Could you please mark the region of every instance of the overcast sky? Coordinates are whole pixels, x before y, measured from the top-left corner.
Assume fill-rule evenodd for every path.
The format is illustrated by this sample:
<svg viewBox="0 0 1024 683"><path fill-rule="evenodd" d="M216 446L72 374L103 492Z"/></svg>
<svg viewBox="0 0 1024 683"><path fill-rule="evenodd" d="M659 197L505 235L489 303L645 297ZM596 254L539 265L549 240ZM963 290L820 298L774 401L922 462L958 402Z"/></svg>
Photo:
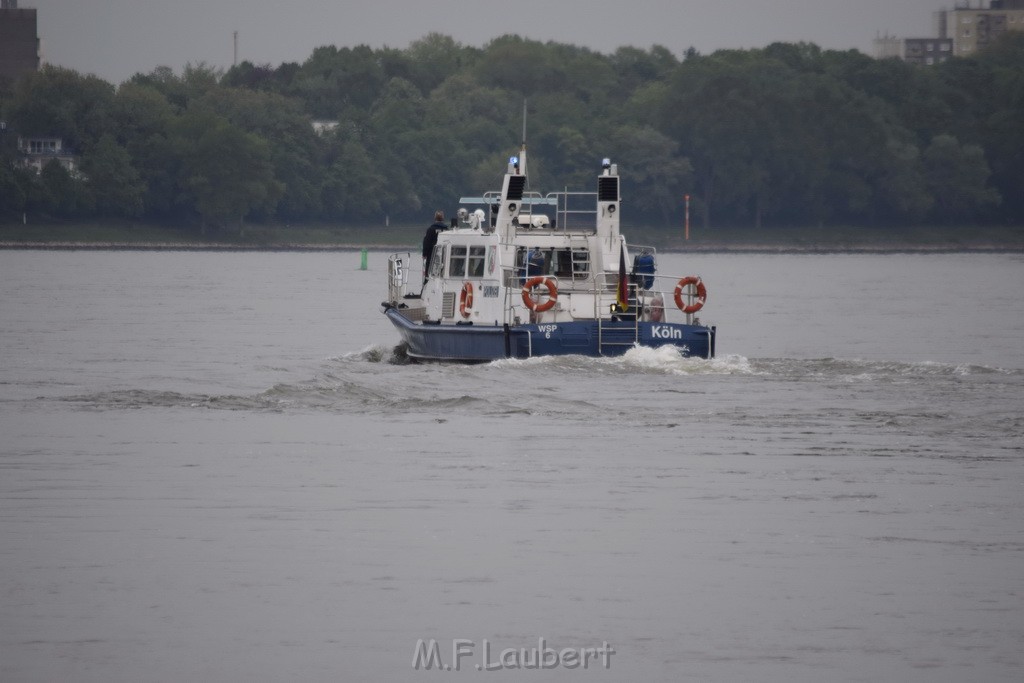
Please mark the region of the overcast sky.
<svg viewBox="0 0 1024 683"><path fill-rule="evenodd" d="M233 59L233 31L238 31L238 59L260 63L303 62L320 45L354 46L358 44L403 48L430 32L441 32L464 44L481 46L498 36L512 32L532 39L582 45L608 54L624 44L645 49L659 43L679 56L689 45L706 54L717 49L762 47L773 42L811 41L827 49L858 49L871 55L873 39L881 32L908 38L933 35L933 11L951 6L952 0L426 0L113 0L20 0L19 8L37 7L44 61L97 75L115 84L164 64L179 71L188 62L203 62L216 67L229 67Z"/></svg>

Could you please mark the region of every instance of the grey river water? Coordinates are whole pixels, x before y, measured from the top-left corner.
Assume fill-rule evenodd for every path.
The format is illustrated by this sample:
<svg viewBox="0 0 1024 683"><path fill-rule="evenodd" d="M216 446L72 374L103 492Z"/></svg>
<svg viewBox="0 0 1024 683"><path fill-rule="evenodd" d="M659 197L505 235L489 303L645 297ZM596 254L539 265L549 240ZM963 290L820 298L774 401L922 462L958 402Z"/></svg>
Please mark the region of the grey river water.
<svg viewBox="0 0 1024 683"><path fill-rule="evenodd" d="M404 363L378 303L385 293L385 255L371 252L369 270L360 272L358 253L3 252L0 263L0 681L123 681L1022 681L1024 668L1024 258L1019 254L851 255L662 255L661 272L702 275L710 291L702 319L719 327L719 358L708 362L639 349L620 359L538 359L469 366ZM436 642L438 660L416 659Z"/></svg>

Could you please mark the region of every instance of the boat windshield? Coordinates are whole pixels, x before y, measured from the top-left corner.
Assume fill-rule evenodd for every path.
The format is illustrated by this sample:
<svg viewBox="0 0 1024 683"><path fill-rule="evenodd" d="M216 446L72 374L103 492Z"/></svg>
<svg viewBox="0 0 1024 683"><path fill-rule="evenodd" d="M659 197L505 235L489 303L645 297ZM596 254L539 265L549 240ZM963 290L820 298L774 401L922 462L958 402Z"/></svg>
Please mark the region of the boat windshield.
<svg viewBox="0 0 1024 683"><path fill-rule="evenodd" d="M444 262L444 245L436 245L432 259L431 257L429 276L433 278L439 278L443 272Z"/></svg>

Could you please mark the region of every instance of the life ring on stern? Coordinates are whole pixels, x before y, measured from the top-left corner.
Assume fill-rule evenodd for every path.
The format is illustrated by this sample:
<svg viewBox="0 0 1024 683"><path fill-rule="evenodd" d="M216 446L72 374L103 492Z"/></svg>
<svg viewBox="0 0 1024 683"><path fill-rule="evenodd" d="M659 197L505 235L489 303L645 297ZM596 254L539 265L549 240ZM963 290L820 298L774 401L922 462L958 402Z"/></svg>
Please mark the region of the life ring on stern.
<svg viewBox="0 0 1024 683"><path fill-rule="evenodd" d="M467 319L471 316L471 312L473 305L474 290L472 282L467 281L464 284L460 293L459 304L459 311L463 318Z"/></svg>
<svg viewBox="0 0 1024 683"><path fill-rule="evenodd" d="M543 276L537 276L528 280L524 285L522 291L522 298L525 306L530 310L536 312L543 312L551 309L556 304L557 298L557 287L554 281L550 278ZM531 291L535 286L544 286L547 290L548 301L541 303L533 298Z"/></svg>
<svg viewBox="0 0 1024 683"><path fill-rule="evenodd" d="M675 288L674 295L674 299L677 306L684 314L689 314L694 313L701 309L706 301L707 295L706 288L700 277L692 276L688 276L679 280ZM692 304L686 305L683 300L683 294L684 288L693 284L696 289L696 299Z"/></svg>

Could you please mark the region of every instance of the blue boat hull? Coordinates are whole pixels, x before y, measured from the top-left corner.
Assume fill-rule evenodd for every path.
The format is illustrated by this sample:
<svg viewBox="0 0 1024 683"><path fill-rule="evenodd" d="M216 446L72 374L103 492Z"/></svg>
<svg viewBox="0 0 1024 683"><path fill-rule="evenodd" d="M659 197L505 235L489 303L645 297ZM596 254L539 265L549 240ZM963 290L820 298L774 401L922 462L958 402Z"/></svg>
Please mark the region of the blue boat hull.
<svg viewBox="0 0 1024 683"><path fill-rule="evenodd" d="M419 359L482 362L505 358L527 358L535 356L567 355L610 356L621 355L636 345L653 348L672 346L688 357L713 358L715 351L716 328L696 325L626 321L581 321L546 324L531 324L514 326L444 325L409 321L398 309L386 305L384 312L395 326L407 346L408 356Z"/></svg>

